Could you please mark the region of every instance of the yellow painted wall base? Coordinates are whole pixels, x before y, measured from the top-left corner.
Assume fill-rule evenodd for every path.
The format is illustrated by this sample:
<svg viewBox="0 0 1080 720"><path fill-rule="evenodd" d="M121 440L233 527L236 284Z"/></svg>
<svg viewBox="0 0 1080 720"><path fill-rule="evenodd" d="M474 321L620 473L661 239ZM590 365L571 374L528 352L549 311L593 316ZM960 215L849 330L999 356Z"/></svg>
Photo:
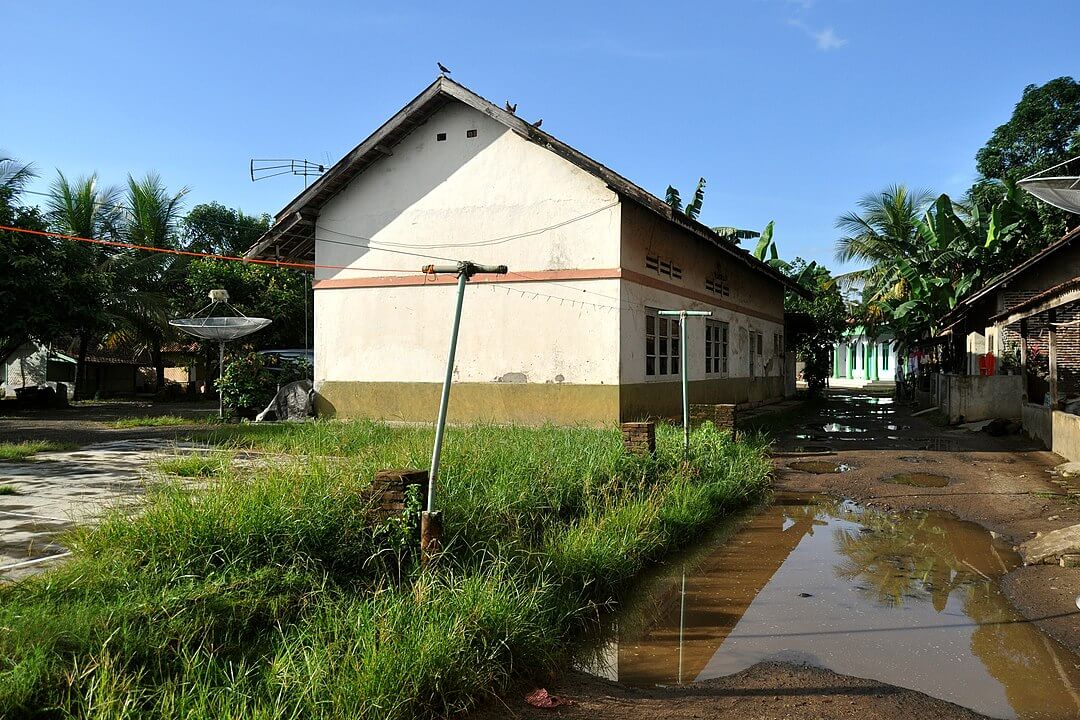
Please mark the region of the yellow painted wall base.
<svg viewBox="0 0 1080 720"><path fill-rule="evenodd" d="M520 383L457 383L453 385L447 418L451 423L484 422L536 425L552 422L567 425L604 425L653 417L677 417L681 415L681 385L677 381L626 385L591 385ZM316 401L318 415L345 418L366 418L412 422L433 422L436 418L441 388L439 383L369 382L328 381L319 385ZM755 404L780 399L783 393L782 378L730 378L690 382L691 403Z"/></svg>
<svg viewBox="0 0 1080 720"><path fill-rule="evenodd" d="M455 383L452 388L447 419L451 423L486 422L537 425L550 422L569 425L600 425L616 423L619 418L619 388L615 385L591 385L519 383ZM441 388L440 383L366 382L327 381L319 385L316 401L318 415L346 418L368 418L414 422L433 422L437 417Z"/></svg>

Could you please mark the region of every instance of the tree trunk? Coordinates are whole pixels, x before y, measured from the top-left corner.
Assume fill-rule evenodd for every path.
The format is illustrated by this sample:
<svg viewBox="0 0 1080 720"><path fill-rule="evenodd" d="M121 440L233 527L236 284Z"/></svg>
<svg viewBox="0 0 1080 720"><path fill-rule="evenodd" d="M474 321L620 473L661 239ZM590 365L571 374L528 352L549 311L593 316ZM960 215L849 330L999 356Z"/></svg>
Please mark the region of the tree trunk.
<svg viewBox="0 0 1080 720"><path fill-rule="evenodd" d="M88 341L87 334L83 331L79 336L79 340L75 386L73 397L76 400L83 400L86 396L86 377L87 371L86 364L86 360Z"/></svg>
<svg viewBox="0 0 1080 720"><path fill-rule="evenodd" d="M160 342L156 340L152 343L151 356L155 369L155 392L159 393L163 392L165 385L165 371Z"/></svg>

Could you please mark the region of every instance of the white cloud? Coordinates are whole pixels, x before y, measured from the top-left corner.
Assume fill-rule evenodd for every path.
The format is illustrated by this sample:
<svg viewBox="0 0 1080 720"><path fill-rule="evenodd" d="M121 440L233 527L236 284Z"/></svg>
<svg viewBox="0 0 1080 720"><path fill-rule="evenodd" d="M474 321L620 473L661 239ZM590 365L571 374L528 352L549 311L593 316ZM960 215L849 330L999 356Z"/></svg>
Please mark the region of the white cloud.
<svg viewBox="0 0 1080 720"><path fill-rule="evenodd" d="M843 47L848 43L848 39L839 37L831 26L823 28L822 30L814 30L803 22L796 19L789 19L788 24L801 30L809 37L814 40L818 50L825 52Z"/></svg>

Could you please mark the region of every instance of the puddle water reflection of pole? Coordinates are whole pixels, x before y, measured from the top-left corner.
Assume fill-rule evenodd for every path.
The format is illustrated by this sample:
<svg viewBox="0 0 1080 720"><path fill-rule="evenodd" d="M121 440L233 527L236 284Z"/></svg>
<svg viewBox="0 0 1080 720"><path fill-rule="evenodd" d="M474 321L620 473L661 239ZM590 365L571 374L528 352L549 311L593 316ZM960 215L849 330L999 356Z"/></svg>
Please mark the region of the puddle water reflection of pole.
<svg viewBox="0 0 1080 720"><path fill-rule="evenodd" d="M679 644L678 657L679 655L678 682L679 686L683 684L683 660L684 638L685 616L686 592L686 574L684 565L681 581Z"/></svg>

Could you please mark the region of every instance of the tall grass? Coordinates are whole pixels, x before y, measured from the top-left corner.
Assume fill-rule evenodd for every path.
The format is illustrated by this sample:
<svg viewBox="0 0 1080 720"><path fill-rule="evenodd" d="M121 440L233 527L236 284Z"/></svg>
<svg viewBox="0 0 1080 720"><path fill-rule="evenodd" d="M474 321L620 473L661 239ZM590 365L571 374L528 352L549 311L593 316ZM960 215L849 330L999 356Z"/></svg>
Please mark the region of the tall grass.
<svg viewBox="0 0 1080 720"><path fill-rule="evenodd" d="M46 441L24 441L12 443L0 443L0 461L21 461L40 452L50 452L72 450L79 446L67 443L58 443Z"/></svg>
<svg viewBox="0 0 1080 720"><path fill-rule="evenodd" d="M689 541L722 513L754 499L763 491L768 467L760 444L738 443L707 425L694 433L690 460L683 460L680 433L660 427L656 458L624 456L617 430L472 427L449 431L436 503L444 512L446 552L431 569L421 571L402 545L404 523L371 524L362 492L377 469L426 465L431 431L360 422L216 429L212 438L220 445L272 453L253 467L214 466L208 488L164 480L150 489L140 514L116 511L95 528L76 530L66 541L76 551L71 563L0 592L0 717L168 717L403 718L439 716L461 712L512 679L556 664L573 638L651 562Z"/></svg>

